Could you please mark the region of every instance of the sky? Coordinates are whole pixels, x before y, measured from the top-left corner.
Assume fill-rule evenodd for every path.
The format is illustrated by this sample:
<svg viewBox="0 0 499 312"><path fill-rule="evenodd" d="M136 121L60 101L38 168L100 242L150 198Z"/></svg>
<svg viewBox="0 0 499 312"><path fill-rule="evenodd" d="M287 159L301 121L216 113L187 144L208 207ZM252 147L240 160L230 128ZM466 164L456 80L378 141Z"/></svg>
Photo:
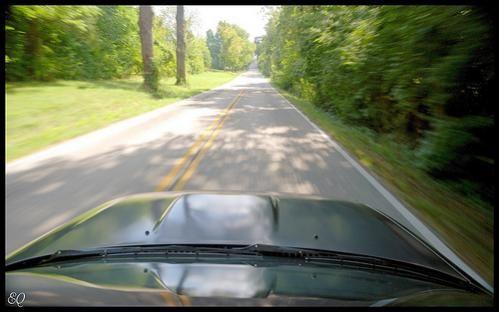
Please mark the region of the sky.
<svg viewBox="0 0 499 312"><path fill-rule="evenodd" d="M195 14L196 25L193 25L193 32L199 36L205 36L207 30L212 29L215 33L218 22L224 20L227 22L238 25L248 32L251 40L258 36L263 36L265 33L265 29L266 19L263 10L263 6L250 5L246 6L240 5L226 6L204 5L205 6L200 5L198 6L185 6L185 15ZM154 6L154 10L157 15L163 6Z"/></svg>

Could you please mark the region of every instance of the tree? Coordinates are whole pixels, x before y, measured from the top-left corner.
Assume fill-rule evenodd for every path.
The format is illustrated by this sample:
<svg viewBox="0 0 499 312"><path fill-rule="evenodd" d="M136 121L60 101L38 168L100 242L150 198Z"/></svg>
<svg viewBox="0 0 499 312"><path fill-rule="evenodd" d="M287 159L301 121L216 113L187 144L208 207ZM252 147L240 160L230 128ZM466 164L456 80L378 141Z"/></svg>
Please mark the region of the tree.
<svg viewBox="0 0 499 312"><path fill-rule="evenodd" d="M152 29L153 17L154 15L151 6L140 6L139 21L141 43L143 64L144 86L147 90L152 91L157 91L158 85L158 76L153 61L153 50Z"/></svg>
<svg viewBox="0 0 499 312"><path fill-rule="evenodd" d="M188 32L187 41L189 45L189 49L187 52L187 69L189 73L194 74L198 74L204 71L211 66L211 59L209 51L206 45L206 41L202 38L198 38L189 33Z"/></svg>
<svg viewBox="0 0 499 312"><path fill-rule="evenodd" d="M169 26L168 13L163 10L157 18L156 15L153 24L153 34L155 63L159 73L160 77L175 77L176 73L176 53L175 24L173 22L173 27ZM175 16L173 14L173 20L175 20Z"/></svg>
<svg viewBox="0 0 499 312"><path fill-rule="evenodd" d="M218 63L220 69L241 70L247 67L252 60L255 49L255 44L249 40L249 34L239 26L221 21L218 25L216 34L212 44L212 49L216 54L217 50L219 55L215 58Z"/></svg>
<svg viewBox="0 0 499 312"><path fill-rule="evenodd" d="M154 60L159 61L162 74L169 77L176 77L177 68L176 53L176 6L168 6L163 8L158 19L154 25L154 38L155 54L160 52L160 57L156 56ZM185 43L187 47L185 55L185 70L186 74L197 74L203 72L211 67L211 57L204 38L196 37L191 30L192 26L196 21L196 16L184 11L184 25Z"/></svg>
<svg viewBox="0 0 499 312"><path fill-rule="evenodd" d="M186 80L186 76L185 61L186 57L185 34L185 29L184 10L184 6L177 6L176 22L177 34L177 45L176 49L177 63L177 77L176 85L186 85L187 81Z"/></svg>
<svg viewBox="0 0 499 312"><path fill-rule="evenodd" d="M219 58L220 58L221 45L220 40L220 39L217 32L215 35L211 29L207 31L206 36L206 42L210 53L211 59L211 64L213 68L218 69L223 69L221 66Z"/></svg>

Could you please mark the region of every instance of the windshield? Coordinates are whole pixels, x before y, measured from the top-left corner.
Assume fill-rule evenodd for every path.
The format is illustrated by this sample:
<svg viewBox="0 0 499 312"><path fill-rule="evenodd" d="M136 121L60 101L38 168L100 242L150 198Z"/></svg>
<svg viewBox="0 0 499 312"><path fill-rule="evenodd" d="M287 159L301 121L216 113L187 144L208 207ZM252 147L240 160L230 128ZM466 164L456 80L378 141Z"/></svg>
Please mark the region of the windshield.
<svg viewBox="0 0 499 312"><path fill-rule="evenodd" d="M495 174L493 82L495 78L494 32L492 10L482 6L302 5L215 6L177 5L113 5L8 5L5 9L5 48L6 264L32 263L33 259L111 247L177 245L265 246L306 249L383 259L421 268L478 286L487 295L493 295L493 269ZM9 287L15 298L31 291ZM248 294L263 291L248 280ZM199 279L199 289L209 288L207 280ZM11 269L10 283L21 277ZM99 268L111 272L112 265ZM251 277L241 273L241 281Z"/></svg>
<svg viewBox="0 0 499 312"><path fill-rule="evenodd" d="M56 266L46 266L18 272L27 276L26 280L38 283L42 280L64 281L74 285L87 285L125 291L134 289L170 291L178 295L198 297L266 298L273 295L278 296L313 298L323 298L364 302L373 302L388 298L401 297L423 291L441 289L452 289L452 287L425 281L394 275L388 275L376 271L336 265L315 265L286 259L266 258L265 259L236 257L218 259L211 257L200 259L173 257L166 260L124 259L117 260L109 259L105 261L95 260L67 263L60 263Z"/></svg>

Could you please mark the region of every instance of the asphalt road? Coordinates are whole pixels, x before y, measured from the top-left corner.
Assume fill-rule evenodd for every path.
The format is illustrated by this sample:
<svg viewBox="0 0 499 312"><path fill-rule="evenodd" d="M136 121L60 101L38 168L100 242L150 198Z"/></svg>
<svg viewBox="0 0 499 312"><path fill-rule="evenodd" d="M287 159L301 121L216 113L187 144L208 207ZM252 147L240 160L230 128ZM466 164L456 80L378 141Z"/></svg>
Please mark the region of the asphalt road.
<svg viewBox="0 0 499 312"><path fill-rule="evenodd" d="M412 230L465 269L473 272L453 254L445 245L374 178L331 139L322 132L280 95L256 69L253 64L250 70L223 86L140 116L118 123L7 164L6 171L6 253L16 249L26 243L89 209L114 198L136 193L171 190L224 190L316 195L363 203L386 213Z"/></svg>

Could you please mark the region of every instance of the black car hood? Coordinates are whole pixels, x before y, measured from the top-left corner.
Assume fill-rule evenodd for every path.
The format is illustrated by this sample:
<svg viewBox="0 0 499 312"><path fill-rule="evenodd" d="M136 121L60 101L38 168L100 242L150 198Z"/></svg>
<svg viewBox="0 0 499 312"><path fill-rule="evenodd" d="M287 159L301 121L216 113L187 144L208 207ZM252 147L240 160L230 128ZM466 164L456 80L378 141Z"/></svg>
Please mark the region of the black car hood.
<svg viewBox="0 0 499 312"><path fill-rule="evenodd" d="M120 245L169 244L260 244L329 250L375 256L417 264L436 269L460 277L458 273L439 255L400 225L372 208L362 205L347 202L312 198L298 198L263 195L192 193L155 193L130 197L113 201L90 211L80 216L14 252L5 259L8 263L36 256L51 254L59 250L76 250Z"/></svg>

